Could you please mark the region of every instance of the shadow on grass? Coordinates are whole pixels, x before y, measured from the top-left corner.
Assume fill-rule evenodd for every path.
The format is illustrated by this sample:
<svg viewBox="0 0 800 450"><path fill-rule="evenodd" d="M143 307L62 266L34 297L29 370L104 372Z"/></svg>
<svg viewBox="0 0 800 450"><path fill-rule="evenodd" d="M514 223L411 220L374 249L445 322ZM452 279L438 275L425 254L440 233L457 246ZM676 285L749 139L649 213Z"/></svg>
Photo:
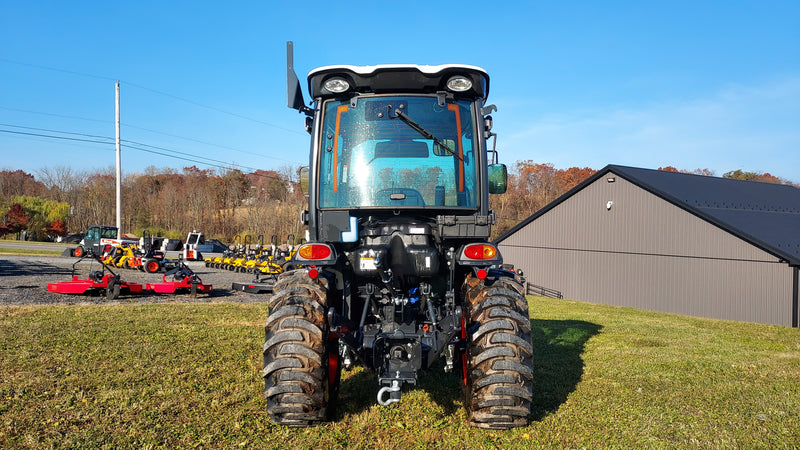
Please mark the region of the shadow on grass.
<svg viewBox="0 0 800 450"><path fill-rule="evenodd" d="M602 326L590 322L575 320L531 320L534 352L534 368L533 399L531 403L531 420L538 421L557 411L580 381L583 374L583 361L581 356L587 341L601 331ZM417 386L404 386L403 393L416 389L425 390L434 402L442 408L445 414L452 414L463 406L462 381L457 372L445 373L440 366L427 371L420 371ZM379 388L375 372L367 370L361 370L341 381L336 418L340 421L346 414L357 414L368 409L377 404L376 396Z"/></svg>
<svg viewBox="0 0 800 450"><path fill-rule="evenodd" d="M555 412L566 400L569 394L574 391L583 374L583 361L581 357L586 342L601 331L602 326L594 323L576 320L535 320L531 320L534 354L534 370L533 399L531 407L531 420L538 421Z"/></svg>
<svg viewBox="0 0 800 450"><path fill-rule="evenodd" d="M457 409L461 408L462 390L462 381L455 372L445 373L440 365L428 370L420 370L417 385L405 385L402 391L404 396L415 390L421 390L427 393L433 402L440 406L446 416L455 413ZM339 421L347 414L356 414L365 411L378 404L377 399L377 393L381 386L378 385L376 372L368 370L362 370L341 381L338 407L336 416Z"/></svg>

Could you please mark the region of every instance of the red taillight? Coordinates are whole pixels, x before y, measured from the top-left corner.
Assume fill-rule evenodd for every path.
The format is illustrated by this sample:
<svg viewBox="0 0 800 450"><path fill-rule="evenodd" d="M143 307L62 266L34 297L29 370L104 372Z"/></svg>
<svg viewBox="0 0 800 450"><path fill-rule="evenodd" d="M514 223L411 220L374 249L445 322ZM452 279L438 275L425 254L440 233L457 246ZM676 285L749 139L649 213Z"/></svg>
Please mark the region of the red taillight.
<svg viewBox="0 0 800 450"><path fill-rule="evenodd" d="M464 254L467 258L475 260L484 260L493 259L497 256L498 252L494 246L487 244L474 244L466 247L464 251Z"/></svg>
<svg viewBox="0 0 800 450"><path fill-rule="evenodd" d="M300 248L298 251L299 256L304 259L309 260L320 260L329 258L331 255L331 249L327 245L317 244L307 244Z"/></svg>
<svg viewBox="0 0 800 450"><path fill-rule="evenodd" d="M318 278L319 274L319 272L317 269L313 268L311 269L309 269L308 274L310 278L314 279Z"/></svg>
<svg viewBox="0 0 800 450"><path fill-rule="evenodd" d="M486 270L482 269L479 269L476 274L478 278L482 280L486 278L487 277L487 273Z"/></svg>

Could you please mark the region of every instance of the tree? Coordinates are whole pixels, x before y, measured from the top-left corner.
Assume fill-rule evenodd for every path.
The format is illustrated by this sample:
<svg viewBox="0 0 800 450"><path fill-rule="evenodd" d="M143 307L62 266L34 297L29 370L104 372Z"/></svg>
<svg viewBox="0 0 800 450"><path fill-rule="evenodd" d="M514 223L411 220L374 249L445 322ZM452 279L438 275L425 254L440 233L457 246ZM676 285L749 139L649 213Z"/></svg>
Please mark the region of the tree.
<svg viewBox="0 0 800 450"><path fill-rule="evenodd" d="M22 206L18 203L14 203L6 214L5 226L9 229L11 233L18 233L26 229L30 218L25 212Z"/></svg>
<svg viewBox="0 0 800 450"><path fill-rule="evenodd" d="M23 195L40 195L47 190L46 186L40 182L36 180L34 176L21 170L10 171L8 170L2 170L0 173L0 198Z"/></svg>
<svg viewBox="0 0 800 450"><path fill-rule="evenodd" d="M790 181L774 176L768 173L747 172L740 169L727 172L723 174L723 178L751 181L757 181L778 184L784 184L793 185Z"/></svg>
<svg viewBox="0 0 800 450"><path fill-rule="evenodd" d="M702 169L699 168L692 171L686 170L679 170L672 166L667 166L665 167L659 167L658 170L661 171L680 173L691 174L706 176L714 176L714 173L710 170L706 168Z"/></svg>
<svg viewBox="0 0 800 450"><path fill-rule="evenodd" d="M577 167L571 167L565 170L557 170L560 185L559 188L562 194L576 186L596 173L597 171L588 167L581 168Z"/></svg>
<svg viewBox="0 0 800 450"><path fill-rule="evenodd" d="M25 227L24 228L31 239L38 240L43 239L49 225L58 220L63 222L67 219L69 211L69 205L64 203L31 196L17 196L10 199L13 203L20 206L27 218Z"/></svg>
<svg viewBox="0 0 800 450"><path fill-rule="evenodd" d="M754 172L745 172L740 169L736 169L738 170L731 171L724 173L722 177L724 178L742 180L755 180L758 178L758 174Z"/></svg>
<svg viewBox="0 0 800 450"><path fill-rule="evenodd" d="M50 236L57 236L55 237L66 236L67 232L66 224L61 220L56 220L51 223L46 229L46 233Z"/></svg>

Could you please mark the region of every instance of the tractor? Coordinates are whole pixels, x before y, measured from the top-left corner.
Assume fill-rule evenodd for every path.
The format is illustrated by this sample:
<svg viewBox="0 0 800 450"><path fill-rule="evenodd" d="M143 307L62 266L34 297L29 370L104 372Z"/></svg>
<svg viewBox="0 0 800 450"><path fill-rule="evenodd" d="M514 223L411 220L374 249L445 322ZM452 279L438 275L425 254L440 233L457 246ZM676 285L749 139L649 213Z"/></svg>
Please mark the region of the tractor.
<svg viewBox="0 0 800 450"><path fill-rule="evenodd" d="M293 269L280 274L269 301L263 350L266 409L275 424L303 427L334 419L342 370L361 365L377 376L376 401L385 407L400 401L403 389L417 384L420 371L440 370L456 373L463 387L468 420L472 426L499 430L527 425L532 397L532 349L530 316L521 276L503 269L501 254L488 238L496 216L489 208L489 195L506 192L507 168L498 162L490 113L497 109L486 103L490 79L485 69L464 65L434 65L327 66L310 71L307 81L312 103L306 104L293 65L292 42L287 45L287 105L305 115L305 128L311 135L309 167L300 168L300 183L308 198L308 209L301 213L301 220L308 228L306 242L298 247L292 259ZM493 138L491 151L486 145Z"/></svg>

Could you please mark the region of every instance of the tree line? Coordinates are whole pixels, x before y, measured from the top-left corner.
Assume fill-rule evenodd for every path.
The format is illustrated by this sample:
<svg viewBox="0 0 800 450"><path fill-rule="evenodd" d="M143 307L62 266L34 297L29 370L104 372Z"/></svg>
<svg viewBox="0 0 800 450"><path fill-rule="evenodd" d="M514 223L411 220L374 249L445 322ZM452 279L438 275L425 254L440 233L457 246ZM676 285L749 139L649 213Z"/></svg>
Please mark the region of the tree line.
<svg viewBox="0 0 800 450"><path fill-rule="evenodd" d="M152 235L183 239L188 231L197 230L225 242L231 242L235 235L264 236L265 243L275 234L282 242L288 235L303 236L305 229L299 222L299 212L308 206L300 189L295 167L245 173L237 169L220 170L204 169L191 166L180 169L148 167L143 173L125 174L121 184L122 207L121 216L123 232L140 236L147 229ZM114 225L116 193L114 169L79 171L68 167L42 168L35 175L19 170L0 170L0 237L7 235L43 240L85 231L92 224ZM497 222L493 229L492 238L500 235L596 173L595 169L584 167L557 168L552 164L527 160L515 162L510 168L507 193L490 196L490 206L497 214ZM786 180L769 174L736 170L722 174L727 178L786 184L793 184ZM715 176L709 169L681 170L666 165L659 170Z"/></svg>

